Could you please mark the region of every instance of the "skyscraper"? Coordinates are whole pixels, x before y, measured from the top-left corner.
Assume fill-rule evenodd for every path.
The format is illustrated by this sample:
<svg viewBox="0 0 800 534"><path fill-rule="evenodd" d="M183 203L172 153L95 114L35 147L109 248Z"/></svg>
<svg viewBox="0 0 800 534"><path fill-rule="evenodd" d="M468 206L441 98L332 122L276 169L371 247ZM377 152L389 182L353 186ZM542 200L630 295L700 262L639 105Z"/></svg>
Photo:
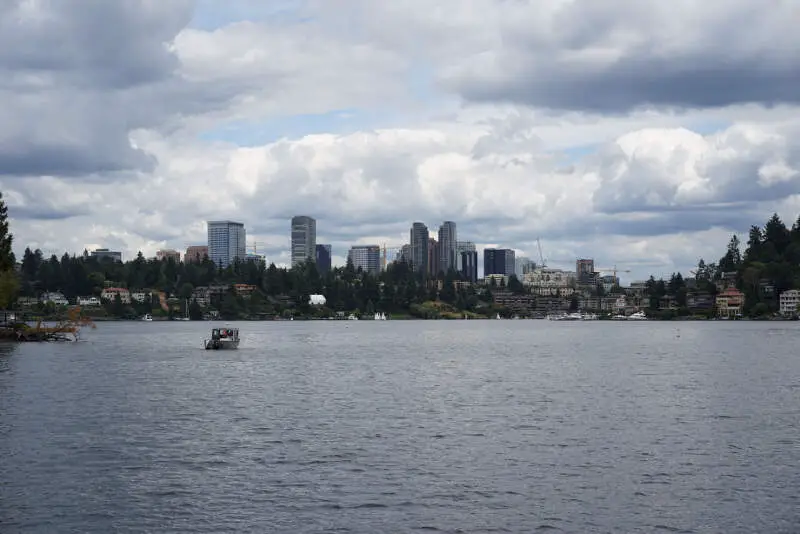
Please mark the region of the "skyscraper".
<svg viewBox="0 0 800 534"><path fill-rule="evenodd" d="M475 243L470 241L457 241L456 246L456 270L463 273L462 264L462 252L475 252L476 248Z"/></svg>
<svg viewBox="0 0 800 534"><path fill-rule="evenodd" d="M331 270L332 247L330 244L317 244L315 248L315 259L318 272L322 274L326 273Z"/></svg>
<svg viewBox="0 0 800 534"><path fill-rule="evenodd" d="M594 271L594 259L578 259L576 262L576 276L578 283L587 284L596 283L596 275Z"/></svg>
<svg viewBox="0 0 800 534"><path fill-rule="evenodd" d="M451 269L456 269L458 265L457 258L457 234L456 223L452 221L444 221L439 229L438 236L438 242L439 248L438 252L439 260L439 265L438 270L442 272L446 273Z"/></svg>
<svg viewBox="0 0 800 534"><path fill-rule="evenodd" d="M514 250L508 249L502 249L486 248L483 253L484 259L484 276L492 274L496 274L508 276L514 274L515 264L515 254Z"/></svg>
<svg viewBox="0 0 800 534"><path fill-rule="evenodd" d="M246 232L243 223L225 220L223 221L207 221L208 245L208 258L222 268L226 267L233 263L236 259L244 261L246 254Z"/></svg>
<svg viewBox="0 0 800 534"><path fill-rule="evenodd" d="M519 277L525 274L532 272L536 269L536 263L528 257L521 256L515 258L515 274Z"/></svg>
<svg viewBox="0 0 800 534"><path fill-rule="evenodd" d="M380 247L377 245L359 245L352 246L348 254L348 259L356 270L360 268L364 271L376 276L380 273Z"/></svg>
<svg viewBox="0 0 800 534"><path fill-rule="evenodd" d="M314 261L316 257L316 220L307 216L296 216L291 219L291 267L294 267L310 259Z"/></svg>
<svg viewBox="0 0 800 534"><path fill-rule="evenodd" d="M396 256L395 261L400 262L411 263L411 246L408 244L404 244L398 252Z"/></svg>
<svg viewBox="0 0 800 534"><path fill-rule="evenodd" d="M475 283L478 278L478 260L477 251L474 250L461 252L461 262L462 267L460 271L463 276L469 281Z"/></svg>
<svg viewBox="0 0 800 534"><path fill-rule="evenodd" d="M423 223L419 222L414 222L410 232L410 243L411 261L412 267L416 272L420 272L424 274L427 272L428 260L429 235L427 226Z"/></svg>
<svg viewBox="0 0 800 534"><path fill-rule="evenodd" d="M427 274L432 277L436 277L440 271L439 247L437 241L433 237L429 237Z"/></svg>
<svg viewBox="0 0 800 534"><path fill-rule="evenodd" d="M184 255L184 263L199 263L203 261L207 255L209 257L209 249L207 245L194 245L189 247L188 246Z"/></svg>

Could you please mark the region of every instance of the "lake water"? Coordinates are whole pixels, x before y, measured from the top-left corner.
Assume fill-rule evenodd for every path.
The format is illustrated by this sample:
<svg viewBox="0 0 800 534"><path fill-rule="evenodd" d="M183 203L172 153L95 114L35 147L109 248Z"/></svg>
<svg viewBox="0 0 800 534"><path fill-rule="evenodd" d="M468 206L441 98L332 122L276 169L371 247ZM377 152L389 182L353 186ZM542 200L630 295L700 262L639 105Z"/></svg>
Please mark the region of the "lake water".
<svg viewBox="0 0 800 534"><path fill-rule="evenodd" d="M241 322L243 341L238 352L202 351L211 323L101 323L85 343L0 346L0 532L287 532L376 533L433 532L800 532L800 323L727 323L484 321Z"/></svg>

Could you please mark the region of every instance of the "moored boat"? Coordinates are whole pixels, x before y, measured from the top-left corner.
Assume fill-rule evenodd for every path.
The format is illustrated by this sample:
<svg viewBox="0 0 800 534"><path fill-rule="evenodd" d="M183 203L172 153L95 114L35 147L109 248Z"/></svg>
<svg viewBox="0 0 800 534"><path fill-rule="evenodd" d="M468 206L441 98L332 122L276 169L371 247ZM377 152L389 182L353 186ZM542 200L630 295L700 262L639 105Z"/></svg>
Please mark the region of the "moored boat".
<svg viewBox="0 0 800 534"><path fill-rule="evenodd" d="M206 350L230 350L238 348L239 342L239 330L236 328L225 327L223 328L216 328L212 329L211 338L204 341L204 346Z"/></svg>

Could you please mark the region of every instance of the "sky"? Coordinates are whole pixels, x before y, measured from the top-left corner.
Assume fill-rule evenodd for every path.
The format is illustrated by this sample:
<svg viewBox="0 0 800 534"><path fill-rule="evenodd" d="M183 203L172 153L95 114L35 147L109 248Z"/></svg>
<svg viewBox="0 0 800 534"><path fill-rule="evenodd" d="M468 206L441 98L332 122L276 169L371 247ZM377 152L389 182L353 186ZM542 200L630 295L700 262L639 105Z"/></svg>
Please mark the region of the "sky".
<svg viewBox="0 0 800 534"><path fill-rule="evenodd" d="M8 207L18 256L28 246L59 255L101 247L122 250L125 257L206 243L206 220L229 219L244 222L250 244L277 265L289 264L289 224L293 214L316 217L319 242L333 245L334 262L342 265L351 244L375 244L396 248L406 242L412 221L422 221L435 231L444 219L457 221L459 240L507 248L538 260L537 237L548 266L573 269L576 257L594 258L598 268L624 270L623 281L663 276L720 258L732 233L744 234L776 212L790 225L800 212L800 6L793 0L698 2L691 0L457 0L385 2L370 0L114 0L6 0L0 4L0 187Z"/></svg>

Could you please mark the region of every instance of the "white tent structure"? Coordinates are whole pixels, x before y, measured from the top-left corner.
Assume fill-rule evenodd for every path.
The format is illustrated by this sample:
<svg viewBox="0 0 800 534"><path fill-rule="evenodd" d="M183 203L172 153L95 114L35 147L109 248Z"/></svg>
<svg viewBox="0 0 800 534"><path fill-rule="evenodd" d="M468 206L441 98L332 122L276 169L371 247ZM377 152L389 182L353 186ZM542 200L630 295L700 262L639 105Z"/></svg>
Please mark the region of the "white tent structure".
<svg viewBox="0 0 800 534"><path fill-rule="evenodd" d="M311 294L310 297L309 301L309 305L316 306L322 306L326 304L326 300L325 296L318 294Z"/></svg>

